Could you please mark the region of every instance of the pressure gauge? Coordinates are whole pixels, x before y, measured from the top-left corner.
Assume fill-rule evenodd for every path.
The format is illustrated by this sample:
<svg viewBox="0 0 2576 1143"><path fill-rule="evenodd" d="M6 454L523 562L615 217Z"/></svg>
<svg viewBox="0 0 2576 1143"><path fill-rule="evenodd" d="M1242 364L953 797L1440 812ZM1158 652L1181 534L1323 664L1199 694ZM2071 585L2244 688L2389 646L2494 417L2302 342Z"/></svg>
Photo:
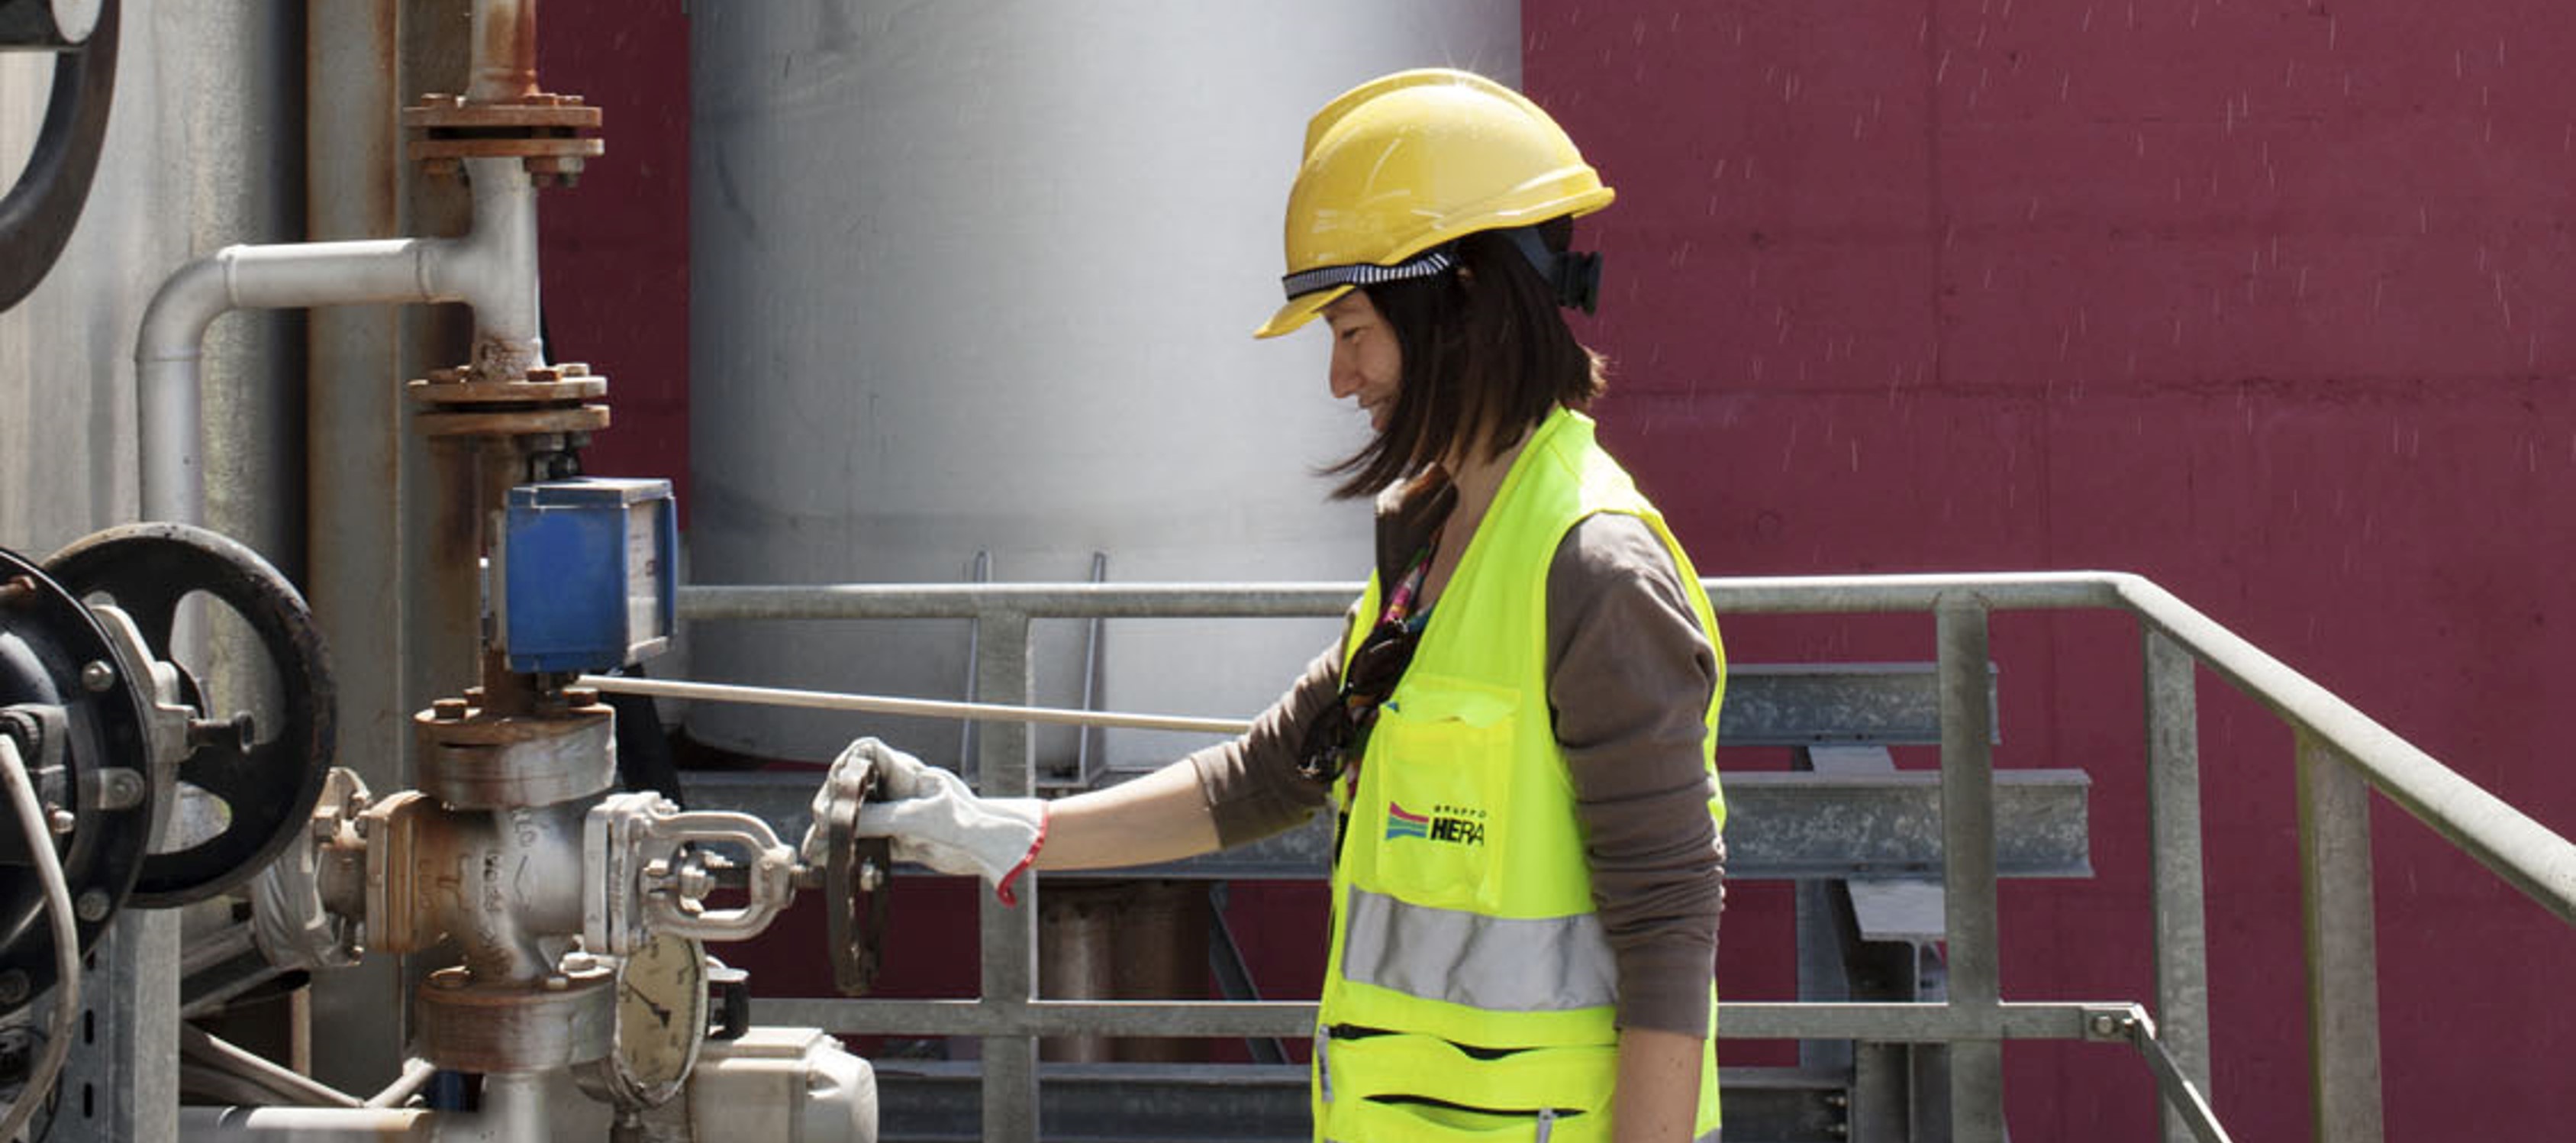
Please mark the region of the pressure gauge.
<svg viewBox="0 0 2576 1143"><path fill-rule="evenodd" d="M665 1103L687 1081L709 1029L706 953L698 941L660 934L626 958L616 977L616 1046L605 1068L615 1102L623 1106L649 1108Z"/></svg>

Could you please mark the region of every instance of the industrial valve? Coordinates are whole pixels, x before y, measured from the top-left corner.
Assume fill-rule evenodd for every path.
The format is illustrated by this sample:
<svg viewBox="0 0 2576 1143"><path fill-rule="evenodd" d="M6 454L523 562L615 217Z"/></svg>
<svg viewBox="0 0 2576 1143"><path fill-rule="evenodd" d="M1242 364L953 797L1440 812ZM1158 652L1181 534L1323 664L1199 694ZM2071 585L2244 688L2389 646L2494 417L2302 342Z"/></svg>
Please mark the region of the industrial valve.
<svg viewBox="0 0 2576 1143"><path fill-rule="evenodd" d="M763 819L739 812L685 811L658 791L617 791L612 711L575 678L661 649L671 630L672 525L667 486L657 481L554 481L510 489L492 562L493 619L483 687L434 702L412 720L419 744L413 787L379 793L330 761L335 693L327 657L305 602L276 570L242 545L197 527L133 524L81 540L41 566L0 550L0 777L1 795L24 789L38 829L22 828L0 803L0 863L35 867L39 848L58 859L59 873L0 877L0 1016L10 1016L59 983L79 984L76 963L122 906L171 907L238 890L250 899L250 942L277 968L324 971L376 954L425 952L453 941L460 962L432 968L412 999L419 1053L435 1067L529 1083L565 1073L632 1126L689 1087L717 1011L745 1024L705 944L757 937L802 889L829 891L834 977L853 995L871 979L883 917L884 842L855 837L852 826L875 776L844 768L823 804L824 856L811 865ZM203 597L237 614L274 685L257 718L215 711L209 690L173 657L185 600ZM793 1056L857 1070L825 1044ZM836 1098L826 1119L873 1120ZM68 1018L69 989L56 989L57 1023Z"/></svg>
<svg viewBox="0 0 2576 1143"><path fill-rule="evenodd" d="M114 528L80 540L41 565L0 549L0 783L13 812L0 813L0 862L19 871L0 879L0 1017L38 1030L43 1049L0 1117L0 1137L15 1137L60 1075L79 1022L81 963L122 907L162 908L201 900L239 886L296 839L320 795L332 745L332 682L326 654L303 598L274 568L244 546L202 529L169 523ZM209 599L242 619L285 694L273 721L216 712L209 694L173 655L181 603L194 596ZM50 1023L37 1025L19 1013L47 993L52 997Z"/></svg>
<svg viewBox="0 0 2576 1143"><path fill-rule="evenodd" d="M77 916L80 948L86 950L120 907L172 907L226 892L252 877L301 833L321 792L332 745L333 686L327 656L303 598L276 570L247 547L203 529L172 523L113 528L76 542L40 566L0 550L0 734L11 738L39 795ZM284 691L274 725L213 711L199 682L172 658L173 631L181 601L191 596L211 597L244 620ZM43 893L35 877L0 881L0 1013L17 1009L55 980L55 949L38 915ZM26 867L37 839L0 824L0 862Z"/></svg>

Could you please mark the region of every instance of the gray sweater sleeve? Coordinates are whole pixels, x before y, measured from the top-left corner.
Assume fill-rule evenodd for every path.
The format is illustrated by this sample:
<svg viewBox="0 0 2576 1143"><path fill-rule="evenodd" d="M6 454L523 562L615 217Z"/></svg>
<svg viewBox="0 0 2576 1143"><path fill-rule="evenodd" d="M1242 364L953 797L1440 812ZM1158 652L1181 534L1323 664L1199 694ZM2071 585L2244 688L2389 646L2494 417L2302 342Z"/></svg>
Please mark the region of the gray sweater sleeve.
<svg viewBox="0 0 2576 1143"><path fill-rule="evenodd" d="M1618 1024L1706 1036L1723 888L1723 845L1707 807L1714 790L1702 761L1703 719L1719 670L1714 650L1698 626L1674 564L1649 526L1633 516L1604 514L1589 518L1570 531L1551 565L1548 589L1549 698L1560 745L1567 759L1592 875L1595 903L1613 949L1619 982Z"/></svg>
<svg viewBox="0 0 2576 1143"><path fill-rule="evenodd" d="M1602 514L1571 529L1551 562L1548 586L1549 701L1559 741L1567 757L1592 874L1595 902L1613 949L1619 980L1618 1023L1705 1036L1722 891L1722 845L1707 810L1711 784L1700 760L1701 719L1718 671L1713 650L1698 628L1673 563L1650 528L1635 517ZM1223 846L1247 843L1304 823L1325 801L1325 789L1295 774L1302 726L1339 688L1339 643L1325 649L1244 737L1201 750L1190 757Z"/></svg>
<svg viewBox="0 0 2576 1143"><path fill-rule="evenodd" d="M1256 718L1250 730L1242 737L1191 754L1203 797L1212 814L1221 846L1230 847L1258 840L1303 824L1328 800L1326 786L1305 780L1296 773L1303 728L1309 719L1335 697L1339 689L1340 643L1324 648L1278 701Z"/></svg>

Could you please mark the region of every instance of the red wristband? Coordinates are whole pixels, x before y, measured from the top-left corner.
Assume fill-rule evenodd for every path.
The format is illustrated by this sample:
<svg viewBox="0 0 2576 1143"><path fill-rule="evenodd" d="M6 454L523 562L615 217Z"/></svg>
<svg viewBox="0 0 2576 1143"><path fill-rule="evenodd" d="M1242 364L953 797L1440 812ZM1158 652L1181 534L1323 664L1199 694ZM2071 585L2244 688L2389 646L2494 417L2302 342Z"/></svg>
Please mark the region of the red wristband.
<svg viewBox="0 0 2576 1143"><path fill-rule="evenodd" d="M995 890L998 898L1005 906L1015 906L1019 903L1011 886L1022 874L1031 868L1046 839L1051 816L1051 806L1041 802L1041 810L1036 833L1028 851L1018 863L996 883Z"/></svg>

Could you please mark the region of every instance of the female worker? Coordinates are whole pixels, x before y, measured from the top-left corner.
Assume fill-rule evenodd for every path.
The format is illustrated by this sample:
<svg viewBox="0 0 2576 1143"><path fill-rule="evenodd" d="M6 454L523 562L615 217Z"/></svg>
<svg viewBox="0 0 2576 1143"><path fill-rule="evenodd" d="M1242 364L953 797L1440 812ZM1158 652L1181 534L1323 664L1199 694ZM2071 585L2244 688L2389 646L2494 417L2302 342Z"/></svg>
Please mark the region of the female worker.
<svg viewBox="0 0 2576 1143"><path fill-rule="evenodd" d="M1568 253L1573 218L1609 204L1612 193L1545 112L1513 91L1464 72L1425 69L1386 76L1345 93L1313 118L1287 212L1287 302L1256 334L1276 337L1321 318L1333 336L1329 388L1368 415L1376 438L1336 467L1337 496L1377 498L1377 566L1348 631L1246 735L1123 785L1054 801L976 798L957 777L866 739L843 756L873 761L886 802L863 810L859 831L893 837L896 857L993 881L1005 900L1022 870L1103 868L1180 859L1292 828L1328 801L1340 814L1328 965L1314 1050L1316 1136L1339 1141L1450 1139L1675 1140L1716 1138L1712 971L1720 899L1722 806L1711 759L1724 660L1693 566L1579 412L1602 388L1598 359L1576 341L1557 310L1594 302L1598 256Z"/></svg>

